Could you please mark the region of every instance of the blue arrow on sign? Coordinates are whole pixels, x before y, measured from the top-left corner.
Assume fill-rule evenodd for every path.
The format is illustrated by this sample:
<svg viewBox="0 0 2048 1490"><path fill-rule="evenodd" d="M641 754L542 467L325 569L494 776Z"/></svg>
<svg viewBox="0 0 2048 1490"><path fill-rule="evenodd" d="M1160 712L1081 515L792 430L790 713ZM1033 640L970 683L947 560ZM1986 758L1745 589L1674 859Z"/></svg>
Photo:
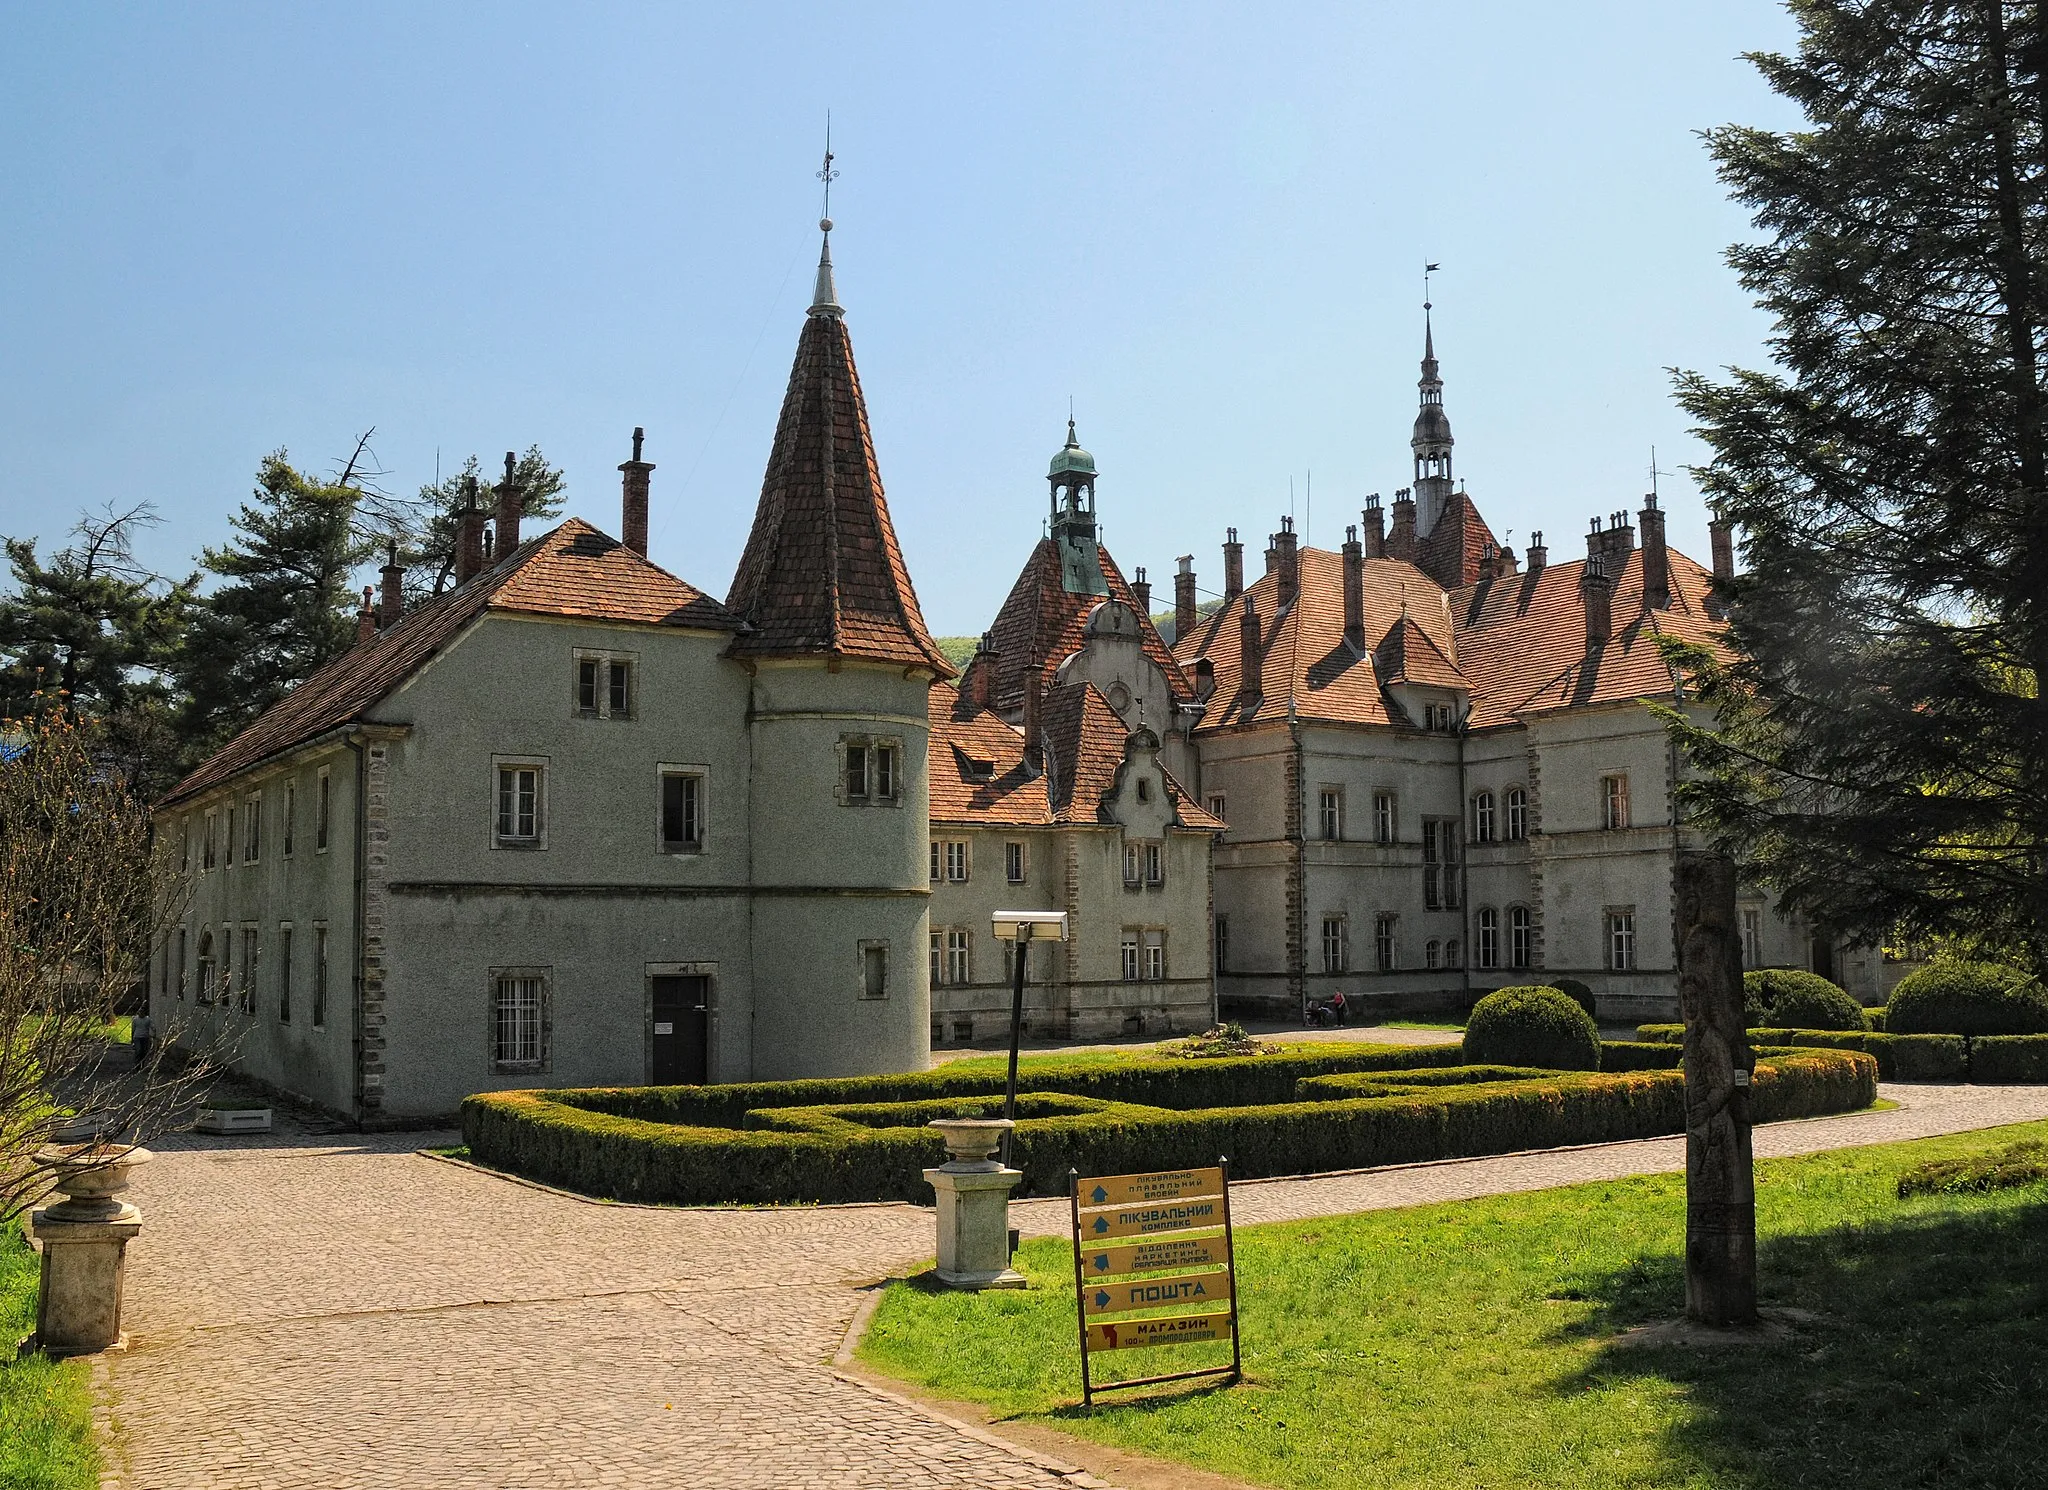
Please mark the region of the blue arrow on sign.
<svg viewBox="0 0 2048 1490"><path fill-rule="evenodd" d="M1097 1234L1100 1235L1107 1232L1110 1226L1105 1217L1098 1216L1095 1220L1094 1224L1094 1228Z"/></svg>
<svg viewBox="0 0 2048 1490"><path fill-rule="evenodd" d="M1111 1300L1111 1296L1105 1291L1099 1289L1094 1299L1098 1308L1106 1308Z"/></svg>
<svg viewBox="0 0 2048 1490"><path fill-rule="evenodd" d="M1108 1192L1099 1184L1092 1192L1091 1198L1094 1203L1100 1204L1106 1201Z"/></svg>
<svg viewBox="0 0 2048 1490"><path fill-rule="evenodd" d="M1092 1264L1097 1271L1107 1272L1109 1261L1107 1253L1095 1255L1092 1259Z"/></svg>

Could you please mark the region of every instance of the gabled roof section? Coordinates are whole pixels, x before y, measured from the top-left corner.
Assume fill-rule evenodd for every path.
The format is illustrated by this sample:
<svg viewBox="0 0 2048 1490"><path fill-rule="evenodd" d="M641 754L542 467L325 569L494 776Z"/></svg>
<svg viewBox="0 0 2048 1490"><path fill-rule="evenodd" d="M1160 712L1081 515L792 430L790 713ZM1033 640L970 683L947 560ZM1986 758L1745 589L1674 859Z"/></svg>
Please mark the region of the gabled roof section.
<svg viewBox="0 0 2048 1490"><path fill-rule="evenodd" d="M405 615L397 623L329 662L194 770L163 799L164 806L183 800L342 726L361 721L376 704L448 646L487 611L517 612L605 622L734 631L740 624L721 604L580 519L571 519L515 549L507 559Z"/></svg>
<svg viewBox="0 0 2048 1490"><path fill-rule="evenodd" d="M845 322L814 307L802 330L752 529L725 604L751 627L729 649L734 657L815 656L860 658L895 663L949 677L955 673L927 631L892 525L873 449L867 414Z"/></svg>
<svg viewBox="0 0 2048 1490"><path fill-rule="evenodd" d="M1427 537L1417 541L1416 566L1447 590L1475 582L1483 572L1484 554L1489 543L1497 550L1499 545L1488 525L1469 496L1462 489L1452 494Z"/></svg>
<svg viewBox="0 0 2048 1490"><path fill-rule="evenodd" d="M971 826L1020 826L1097 825L1109 821L1103 803L1124 760L1129 732L1103 695L1088 683L1057 686L1046 695L1042 720L1048 770L1034 773L1025 766L1022 734L992 712L975 710L951 684L939 683L930 690L929 775L932 823ZM1214 831L1225 825L1198 805L1162 765L1161 773L1180 826Z"/></svg>
<svg viewBox="0 0 2048 1490"><path fill-rule="evenodd" d="M1041 687L1050 687L1060 664L1084 644L1087 618L1103 597L1070 593L1062 587L1059 551L1052 540L1044 537L1036 544L989 630L998 655L995 683L991 695L998 711L1011 714L1023 708L1023 682L1029 667L1035 659ZM1175 703L1191 701L1194 689L1142 607L1106 547L1098 547L1101 568L1110 596L1138 615L1140 640L1146 656L1163 670ZM979 656L969 668L988 665Z"/></svg>
<svg viewBox="0 0 2048 1490"><path fill-rule="evenodd" d="M1362 724L1404 724L1390 713L1372 653L1356 649L1344 638L1342 555L1310 547L1299 550L1300 586L1294 604L1276 615L1277 577L1269 574L1206 618L1175 649L1184 669L1205 656L1215 669L1215 686L1200 730L1284 719ZM1401 618L1405 604L1417 629L1446 661L1456 655L1451 619L1444 607L1444 592L1414 565L1396 559L1364 560L1364 631L1367 638L1384 636ZM1263 658L1255 686L1247 687L1242 662L1242 616L1248 598L1260 616Z"/></svg>
<svg viewBox="0 0 2048 1490"><path fill-rule="evenodd" d="M1675 549L1668 549L1672 599L1665 609L1644 610L1641 551L1630 551L1611 600L1613 637L1594 655L1585 646L1585 607L1581 588L1584 560L1480 582L1455 593L1459 667L1473 682L1473 727L1482 728L1557 709L1628 702L1673 694L1675 682L1658 649L1658 636L1673 635L1708 645L1727 655L1724 626L1708 611L1712 572Z"/></svg>
<svg viewBox="0 0 2048 1490"><path fill-rule="evenodd" d="M1415 684L1461 690L1470 688L1469 682L1426 632L1404 613L1388 631L1374 653L1384 684Z"/></svg>

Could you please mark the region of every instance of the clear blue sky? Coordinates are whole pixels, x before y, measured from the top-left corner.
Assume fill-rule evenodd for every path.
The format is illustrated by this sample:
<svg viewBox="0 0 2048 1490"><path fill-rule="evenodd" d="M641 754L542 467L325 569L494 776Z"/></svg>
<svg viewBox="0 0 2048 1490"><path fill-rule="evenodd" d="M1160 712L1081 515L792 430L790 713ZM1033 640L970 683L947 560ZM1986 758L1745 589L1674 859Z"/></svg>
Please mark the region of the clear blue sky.
<svg viewBox="0 0 2048 1490"><path fill-rule="evenodd" d="M1653 443L1667 469L1699 458L1664 369L1761 362L1766 328L1720 259L1748 221L1726 201L1694 132L1720 122L1790 123L1738 53L1790 45L1791 23L1767 0L1592 3L1038 6L30 5L11 0L0 22L0 532L57 538L83 504L150 496L167 518L144 556L171 570L214 541L267 450L326 467L368 426L396 492L462 460L537 443L568 472L571 510L617 531L617 466L635 423L648 428L656 559L722 597L747 531L815 260L822 116L834 113L836 261L894 515L928 619L944 634L984 628L1038 532L1070 394L1099 466L1106 541L1126 569L1144 563L1162 593L1179 552L1215 587L1226 525L1257 546L1295 497L1314 543L1333 546L1367 493L1408 485L1422 261L1439 260L1436 325L1462 477L1497 530L1546 529L1555 557L1577 554L1588 516L1638 504ZM1675 543L1704 558L1705 517L1683 475L1663 483Z"/></svg>

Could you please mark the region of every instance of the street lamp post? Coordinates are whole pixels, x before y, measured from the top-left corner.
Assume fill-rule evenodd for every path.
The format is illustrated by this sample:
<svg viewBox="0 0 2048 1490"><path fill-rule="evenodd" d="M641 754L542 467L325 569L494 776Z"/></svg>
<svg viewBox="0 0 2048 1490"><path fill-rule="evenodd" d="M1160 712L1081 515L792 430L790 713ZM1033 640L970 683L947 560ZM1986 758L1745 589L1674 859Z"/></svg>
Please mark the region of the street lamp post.
<svg viewBox="0 0 2048 1490"><path fill-rule="evenodd" d="M1014 1126L1025 977L1028 947L1034 940L1065 941L1069 938L1068 914L1064 912L1036 911L995 911L992 916L992 931L996 939L1015 943L1008 1071L1004 1112L1004 1119ZM1001 1160L1005 1167L1009 1166L1013 1126L1004 1130L1001 1142Z"/></svg>

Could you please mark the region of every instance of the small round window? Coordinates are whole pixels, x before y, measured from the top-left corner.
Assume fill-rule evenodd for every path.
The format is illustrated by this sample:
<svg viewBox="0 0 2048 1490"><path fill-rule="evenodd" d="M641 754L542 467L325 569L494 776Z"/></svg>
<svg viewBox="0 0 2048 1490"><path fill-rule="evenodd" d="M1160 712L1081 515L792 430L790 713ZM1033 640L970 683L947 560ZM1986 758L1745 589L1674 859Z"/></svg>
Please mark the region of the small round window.
<svg viewBox="0 0 2048 1490"><path fill-rule="evenodd" d="M1107 696L1112 708L1121 715L1129 707L1132 695L1127 686L1120 681L1112 684Z"/></svg>

